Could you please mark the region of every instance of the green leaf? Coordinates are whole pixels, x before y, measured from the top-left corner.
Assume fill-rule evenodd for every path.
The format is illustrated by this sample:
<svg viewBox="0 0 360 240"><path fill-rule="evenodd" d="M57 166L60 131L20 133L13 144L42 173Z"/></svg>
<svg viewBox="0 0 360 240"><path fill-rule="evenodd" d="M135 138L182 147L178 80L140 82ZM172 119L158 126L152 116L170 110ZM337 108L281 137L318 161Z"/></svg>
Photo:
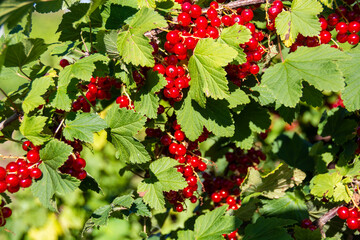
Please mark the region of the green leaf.
<svg viewBox="0 0 360 240"><path fill-rule="evenodd" d="M318 19L317 15L321 13L323 9L321 4L315 0L294 0L291 5L291 10L287 11L283 11L279 14L275 20L275 24L277 32L287 47L291 46L295 41L299 33L305 36L317 36L321 29L320 23Z"/></svg>
<svg viewBox="0 0 360 240"><path fill-rule="evenodd" d="M133 138L133 135L139 131L144 125L147 119L143 116L130 110L123 109L118 107L117 105L113 105L113 106L108 112L105 120L110 130L108 130L108 137L110 141L115 147L117 150L117 156L122 160L127 162L136 163L142 163L147 162L151 160L149 155L144 146Z"/></svg>
<svg viewBox="0 0 360 240"><path fill-rule="evenodd" d="M144 7L139 10L133 17L131 17L125 21L129 26L131 33L135 34L138 33L143 34L146 32L156 28L162 27L166 27L167 23L165 19L158 13L152 9Z"/></svg>
<svg viewBox="0 0 360 240"><path fill-rule="evenodd" d="M113 204L124 207L129 208L131 207L134 201L133 196L132 198L132 194L127 194L129 195L125 195L115 198L112 203Z"/></svg>
<svg viewBox="0 0 360 240"><path fill-rule="evenodd" d="M3 0L5 1L1 1L0 8L0 25L7 24L7 28L10 29L14 28L22 19L23 17L31 11L35 2L38 2L34 0Z"/></svg>
<svg viewBox="0 0 360 240"><path fill-rule="evenodd" d="M337 108L329 111L325 112L322 118L320 124L319 122L318 134L324 137L327 136L331 136L335 143L342 144L351 139L355 136L353 134L357 125L356 121L352 119L346 119L347 113L346 109L341 108Z"/></svg>
<svg viewBox="0 0 360 240"><path fill-rule="evenodd" d="M180 230L182 231L178 231L177 234L178 240L182 240L195 239L194 232L191 230Z"/></svg>
<svg viewBox="0 0 360 240"><path fill-rule="evenodd" d="M198 102L201 107L205 107L206 100L205 96L214 98L215 99L223 99L229 96L228 87L228 82L226 78L226 73L223 68L236 57L238 53L231 47L226 44L220 43L210 38L205 39L201 39L195 48L193 54L190 58L188 67L189 69L191 80L189 93L192 99Z"/></svg>
<svg viewBox="0 0 360 240"><path fill-rule="evenodd" d="M98 183L88 172L86 178L82 180L80 185L79 188L81 190L84 192L91 190L97 193L102 194L103 194L103 192Z"/></svg>
<svg viewBox="0 0 360 240"><path fill-rule="evenodd" d="M309 218L307 207L305 203L304 196L300 192L297 191L293 192L287 192L286 195L278 199L266 200L262 200L263 206L260 210L261 214L268 217L275 217L291 219L296 220L300 222L304 219Z"/></svg>
<svg viewBox="0 0 360 240"><path fill-rule="evenodd" d="M138 185L138 189L137 191L143 195L144 202L148 204L152 208L159 210L163 209L165 202L163 194L164 191L168 192L172 190L176 191L185 188L187 184L181 173L177 171L174 167L178 165L177 161L168 157L164 157L153 162L149 165L151 177L145 180Z"/></svg>
<svg viewBox="0 0 360 240"><path fill-rule="evenodd" d="M289 165L293 167L298 168L304 171L309 171L314 169L314 160L309 154L309 150L311 146L309 142L302 138L296 133L292 133L287 135L283 134L278 137L275 141L273 147L273 152L277 154L279 158L285 161Z"/></svg>
<svg viewBox="0 0 360 240"><path fill-rule="evenodd" d="M294 237L298 240L320 240L321 238L321 236L320 229L311 230L309 229L302 228L298 226L295 226L295 233Z"/></svg>
<svg viewBox="0 0 360 240"><path fill-rule="evenodd" d="M241 225L241 221L237 219L233 216L223 216L226 211L226 206L222 206L197 218L195 222L194 231L189 230L183 231L178 231L178 239L181 240L193 239L202 240L220 240L224 239L222 234L231 232Z"/></svg>
<svg viewBox="0 0 360 240"><path fill-rule="evenodd" d="M257 199L251 199L250 201L245 204L242 203L239 209L235 211L235 213L234 215L241 220L246 221L250 221L253 217L258 208L256 204L260 201Z"/></svg>
<svg viewBox="0 0 360 240"><path fill-rule="evenodd" d="M127 30L120 33L117 40L117 48L121 57L125 63L131 63L135 65L147 66L152 67L155 63L152 55L153 49L149 43L149 39L144 36L144 33L152 29L167 26L165 19L159 14L153 10L145 7L140 9L141 10L134 15L125 22L129 25Z"/></svg>
<svg viewBox="0 0 360 240"><path fill-rule="evenodd" d="M119 58L119 52L117 49L117 37L118 35L116 31L104 32L102 31L98 33L97 38L97 46L108 54L109 58L113 59L115 58Z"/></svg>
<svg viewBox="0 0 360 240"><path fill-rule="evenodd" d="M52 140L46 144L44 148L40 150L40 157L43 162L55 170L61 166L67 159L71 154L73 150L71 146L65 143L58 140Z"/></svg>
<svg viewBox="0 0 360 240"><path fill-rule="evenodd" d="M244 26L238 24L234 24L233 26L226 28L223 29L218 40L219 42L224 43L230 46L238 52L238 54L235 59L239 65L245 62L246 62L246 55L240 47L239 44L243 44L248 41L251 37L251 33L249 29L248 29Z"/></svg>
<svg viewBox="0 0 360 240"><path fill-rule="evenodd" d="M245 235L243 239L244 240L255 240L259 239L264 240L271 240L275 239L280 240L292 240L293 238L288 234L286 229L282 227L287 226L294 224L296 221L288 219L274 218L267 218L261 217L257 219L256 223L252 224L249 224L245 229Z"/></svg>
<svg viewBox="0 0 360 240"><path fill-rule="evenodd" d="M52 85L54 84L53 78L50 76L43 76L45 77L38 78L32 81L31 84L30 90L23 102L22 107L25 113L28 113L33 110L40 105L45 104L45 101L41 96L46 93L47 89Z"/></svg>
<svg viewBox="0 0 360 240"><path fill-rule="evenodd" d="M224 216L225 213L228 206L224 205L226 206L219 207L210 212L206 213L206 214L201 216L196 219L194 229L194 233L195 239L200 240L220 240L224 239L222 234L231 232L235 230L241 223L241 221L236 219L234 216Z"/></svg>
<svg viewBox="0 0 360 240"><path fill-rule="evenodd" d="M309 85L304 82L303 93L301 100L314 107L318 107L322 106L323 102L323 96L321 92L312 86Z"/></svg>
<svg viewBox="0 0 360 240"><path fill-rule="evenodd" d="M98 61L102 61L104 62L109 60L107 57L100 54L93 54L89 56L84 58L83 58L72 64L67 66L62 70L60 71L59 76L58 87L55 98L52 100L51 105L56 108L68 111L71 109L71 100L69 96L67 90L70 83L73 78L89 81L92 75L92 74L96 67L94 63Z"/></svg>
<svg viewBox="0 0 360 240"><path fill-rule="evenodd" d="M35 145L41 145L46 141L48 140L50 136L42 133L43 130L46 124L47 118L48 117L40 116L32 116L24 115L23 121L22 122L20 126L20 131L23 136L29 140Z"/></svg>
<svg viewBox="0 0 360 240"><path fill-rule="evenodd" d="M234 114L235 126L235 132L232 140L236 141L240 143L245 143L249 142L249 144L244 144L251 147L253 142L252 133L255 132L259 133L263 132L270 127L271 122L269 113L266 109L261 107L256 103L251 103L247 105L241 110L240 114ZM248 147L243 146L244 149Z"/></svg>
<svg viewBox="0 0 360 240"><path fill-rule="evenodd" d="M246 93L239 88L233 85L230 86L230 92L231 90L229 97L225 99L229 102L229 108L234 108L240 105L245 105L249 103L250 103L250 99Z"/></svg>
<svg viewBox="0 0 360 240"><path fill-rule="evenodd" d="M107 127L106 123L99 115L90 113L78 113L76 114L71 114L67 115L65 123L65 127L63 130L63 134L66 139L72 141L76 139L86 142L93 143L93 133L98 132L103 129Z"/></svg>
<svg viewBox="0 0 360 240"><path fill-rule="evenodd" d="M335 62L339 60L347 59L348 57L343 53L338 50L326 45L320 45L322 46L312 48L300 47L296 52L289 54L283 63L279 63L267 69L264 74L260 85L269 89L277 101L277 103L290 107L295 107L300 100L302 93L302 87L301 82L304 80L317 89L321 91L341 91L344 87L344 81L340 72Z"/></svg>
<svg viewBox="0 0 360 240"><path fill-rule="evenodd" d="M349 51L347 54L351 57L351 59L340 62L340 67L345 77L345 81L346 85L344 91L343 89L341 98L342 98L347 110L351 111L360 110L360 85L359 81L360 77L359 71L356 70L360 62L360 46L357 46Z"/></svg>
<svg viewBox="0 0 360 240"><path fill-rule="evenodd" d="M332 172L334 173L328 173L316 175L311 181L311 194L319 198L325 197L328 198L333 198L333 200L338 202L341 201L350 202L351 200L351 196L349 196L344 184L342 181L343 176L337 172Z"/></svg>
<svg viewBox="0 0 360 240"><path fill-rule="evenodd" d="M258 173L260 172L251 167L245 179L241 185L241 196L249 198L252 196L256 196L261 195L272 199L281 197L285 195L286 190L300 184L306 177L305 173L297 169L293 169L289 168L286 164L280 164L277 168L265 176L263 177Z"/></svg>
<svg viewBox="0 0 360 240"><path fill-rule="evenodd" d="M210 98L206 104L205 108L201 108L197 103L188 96L187 96L184 101L180 109L176 111L178 123L181 125L182 129L188 138L192 141L194 141L202 134L204 126L210 131L219 136L229 137L233 136L234 132L234 124L229 110L226 105L226 102L222 100L214 100Z"/></svg>
<svg viewBox="0 0 360 240"><path fill-rule="evenodd" d="M151 212L146 204L144 203L142 198L137 198L133 203L129 211L130 213L134 213L138 216L146 217L150 217L152 216Z"/></svg>
<svg viewBox="0 0 360 240"><path fill-rule="evenodd" d="M80 185L80 181L77 179L68 175L60 174L57 169L67 160L69 156L72 152L72 147L64 143L57 140L53 140L46 144L44 148L40 150L40 157L43 162L39 167L42 172L42 176L41 180L37 181L32 185L31 189L34 195L34 196L38 197L42 204L47 207L51 208L51 199L55 193L62 195L64 195L73 191Z"/></svg>
<svg viewBox="0 0 360 240"><path fill-rule="evenodd" d="M23 41L7 47L6 55L5 59L4 66L9 67L21 67L38 59L47 49L48 45L44 43L44 40L39 38L33 39L28 38L30 39L24 39Z"/></svg>
<svg viewBox="0 0 360 240"><path fill-rule="evenodd" d="M156 73L157 72L149 71L147 73L145 84L135 95L134 102L136 112L143 114L149 118L157 118L157 111L159 104L160 99L156 93L160 91L164 87L167 85L167 82L163 76Z"/></svg>

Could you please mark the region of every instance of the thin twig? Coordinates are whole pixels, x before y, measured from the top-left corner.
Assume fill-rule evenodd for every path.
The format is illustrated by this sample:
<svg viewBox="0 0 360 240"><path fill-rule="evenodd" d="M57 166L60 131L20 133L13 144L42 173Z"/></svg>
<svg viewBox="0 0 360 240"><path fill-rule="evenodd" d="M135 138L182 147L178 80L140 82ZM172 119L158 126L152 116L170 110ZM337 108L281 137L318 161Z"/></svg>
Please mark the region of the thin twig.
<svg viewBox="0 0 360 240"><path fill-rule="evenodd" d="M33 81L32 80L22 69L23 68L19 68L19 70L29 81Z"/></svg>
<svg viewBox="0 0 360 240"><path fill-rule="evenodd" d="M280 42L279 35L277 35L277 39L279 51L282 63L283 61L284 63L284 59L282 53Z"/></svg>
<svg viewBox="0 0 360 240"><path fill-rule="evenodd" d="M223 5L223 7L234 9L234 8L238 8L244 6L259 4L267 2L266 0L239 0L231 2ZM201 11L204 13L210 8L206 8ZM271 3L275 0L269 0L270 4Z"/></svg>
<svg viewBox="0 0 360 240"><path fill-rule="evenodd" d="M6 126L10 124L17 119L18 119L18 118L20 115L21 114L17 112L15 113L11 116L8 118L4 120L0 123L0 131L2 131Z"/></svg>
<svg viewBox="0 0 360 240"><path fill-rule="evenodd" d="M65 119L62 119L62 120L56 130L54 134L53 135L53 136L57 136L56 135L61 128L63 124Z"/></svg>
<svg viewBox="0 0 360 240"><path fill-rule="evenodd" d="M83 43L87 53L89 53L89 51L84 40L83 35L82 37L82 32L81 30L80 35L82 42Z"/></svg>
<svg viewBox="0 0 360 240"><path fill-rule="evenodd" d="M325 214L320 218L319 219L317 224L320 230L321 234L323 238L326 238L326 235L323 229L324 225L334 217L336 216L337 212L337 210L341 207L339 206L338 206L331 209Z"/></svg>
<svg viewBox="0 0 360 240"><path fill-rule="evenodd" d="M1 88L0 89L0 90L4 95L10 102L10 103L14 109L14 112L15 110L18 114L20 112L14 103L4 90Z"/></svg>

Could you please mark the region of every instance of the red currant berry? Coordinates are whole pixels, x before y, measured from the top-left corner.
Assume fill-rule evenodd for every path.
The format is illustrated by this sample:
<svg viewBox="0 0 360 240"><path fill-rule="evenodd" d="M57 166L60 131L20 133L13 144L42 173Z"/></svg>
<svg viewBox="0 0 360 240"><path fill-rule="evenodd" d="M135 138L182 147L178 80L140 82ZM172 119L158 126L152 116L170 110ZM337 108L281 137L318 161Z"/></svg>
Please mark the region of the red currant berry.
<svg viewBox="0 0 360 240"><path fill-rule="evenodd" d="M166 36L166 40L170 42L170 43L175 45L175 44L180 42L181 40L180 36L179 35L179 31L175 30L168 32Z"/></svg>
<svg viewBox="0 0 360 240"><path fill-rule="evenodd" d="M19 187L26 188L30 187L32 183L32 179L30 178L24 178L26 179L21 179L19 185L21 186Z"/></svg>
<svg viewBox="0 0 360 240"><path fill-rule="evenodd" d="M32 168L30 171L30 177L34 179L39 179L42 175L42 173L40 169L38 168Z"/></svg>
<svg viewBox="0 0 360 240"><path fill-rule="evenodd" d="M30 150L27 154L27 158L30 163L35 163L39 161L40 159L39 152L35 150Z"/></svg>
<svg viewBox="0 0 360 240"><path fill-rule="evenodd" d="M216 10L213 8L209 8L207 11L207 13L208 19L212 20L216 18L217 18L218 14Z"/></svg>
<svg viewBox="0 0 360 240"><path fill-rule="evenodd" d="M232 21L231 17L227 16L229 15L224 15L221 19L222 23L226 26L228 26L232 25Z"/></svg>
<svg viewBox="0 0 360 240"><path fill-rule="evenodd" d="M177 203L175 207L175 210L178 212L182 212L183 210L183 205L181 203Z"/></svg>
<svg viewBox="0 0 360 240"><path fill-rule="evenodd" d="M19 166L18 164L14 162L11 162L7 164L6 169L7 172L13 172L13 173L18 171L19 167Z"/></svg>
<svg viewBox="0 0 360 240"><path fill-rule="evenodd" d="M192 203L196 203L197 201L197 197L195 196L191 196L190 199L191 204Z"/></svg>
<svg viewBox="0 0 360 240"><path fill-rule="evenodd" d="M1 210L4 218L9 218L12 214L12 210L8 207L3 207Z"/></svg>
<svg viewBox="0 0 360 240"><path fill-rule="evenodd" d="M356 229L359 227L359 223L357 219L355 218L348 218L346 222L349 229L355 230Z"/></svg>
<svg viewBox="0 0 360 240"><path fill-rule="evenodd" d="M120 105L119 106L120 108L124 108L128 106L130 102L127 96L123 95L120 96L116 99L116 103Z"/></svg>
<svg viewBox="0 0 360 240"><path fill-rule="evenodd" d="M252 20L254 15L252 10L250 9L246 9L241 12L241 17L245 20L243 21L248 22Z"/></svg>
<svg viewBox="0 0 360 240"><path fill-rule="evenodd" d="M195 4L191 6L190 12L190 16L193 18L198 18L200 17L202 12L202 8L198 5Z"/></svg>
<svg viewBox="0 0 360 240"><path fill-rule="evenodd" d="M191 16L187 13L184 12L179 14L177 19L179 24L182 26L186 27L187 26L191 23Z"/></svg>
<svg viewBox="0 0 360 240"><path fill-rule="evenodd" d="M20 179L17 175L13 174L9 174L6 176L6 180L5 180L8 185L8 186L15 187L18 185L19 185Z"/></svg>
<svg viewBox="0 0 360 240"><path fill-rule="evenodd" d="M344 22L340 22L336 24L336 28L335 28L338 33L346 33L348 30L348 25Z"/></svg>
<svg viewBox="0 0 360 240"><path fill-rule="evenodd" d="M326 30L328 25L326 19L324 18L319 18L319 22L320 20L322 30Z"/></svg>
<svg viewBox="0 0 360 240"><path fill-rule="evenodd" d="M67 61L69 60L63 59L61 59L59 64L60 64L61 67L64 68L69 65L71 64Z"/></svg>
<svg viewBox="0 0 360 240"><path fill-rule="evenodd" d="M185 135L183 131L179 130L177 130L176 132L175 130L174 136L176 140L181 142L182 141L185 139Z"/></svg>
<svg viewBox="0 0 360 240"><path fill-rule="evenodd" d="M220 194L215 192L215 194L214 192L211 196L212 201L216 203L220 202L221 201L221 197Z"/></svg>
<svg viewBox="0 0 360 240"><path fill-rule="evenodd" d="M6 191L7 187L7 185L5 181L0 181L0 193L2 193Z"/></svg>
<svg viewBox="0 0 360 240"><path fill-rule="evenodd" d="M27 141L23 142L22 146L23 150L28 151L30 151L28 150L34 147L34 146L30 141Z"/></svg>
<svg viewBox="0 0 360 240"><path fill-rule="evenodd" d="M360 39L359 37L360 36L354 33L353 33L351 34L347 37L347 39L348 43L352 45L354 45L358 44Z"/></svg>
<svg viewBox="0 0 360 240"><path fill-rule="evenodd" d="M191 167L190 166L186 166L184 170L184 176L187 177L192 176L193 175L193 171Z"/></svg>
<svg viewBox="0 0 360 240"><path fill-rule="evenodd" d="M82 158L77 158L76 160L75 158L75 162L74 160L72 164L73 169L76 169L74 170L79 171L83 169L83 167L84 169L86 165L86 161Z"/></svg>
<svg viewBox="0 0 360 240"><path fill-rule="evenodd" d="M349 23L348 28L349 32L354 33L358 33L360 30L360 23L357 21L353 21Z"/></svg>
<svg viewBox="0 0 360 240"><path fill-rule="evenodd" d="M322 32L321 30L319 37L320 35L320 41L322 44L326 44L330 42L331 40L331 33L325 30L323 30Z"/></svg>

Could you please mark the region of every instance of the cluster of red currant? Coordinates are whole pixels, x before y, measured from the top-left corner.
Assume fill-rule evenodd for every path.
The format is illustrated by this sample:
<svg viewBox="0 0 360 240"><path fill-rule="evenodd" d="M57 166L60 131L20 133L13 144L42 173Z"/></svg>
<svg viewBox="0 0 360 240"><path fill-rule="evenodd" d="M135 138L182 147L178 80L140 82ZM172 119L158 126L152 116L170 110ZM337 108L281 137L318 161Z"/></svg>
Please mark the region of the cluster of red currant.
<svg viewBox="0 0 360 240"><path fill-rule="evenodd" d="M232 81L235 85L241 86L242 81L249 75L255 75L259 73L259 67L257 64L262 58L265 52L265 48L260 42L264 40L264 35L262 31L256 29L255 25L249 22L253 19L254 14L251 9L238 8L236 11L237 14L226 15L222 16L221 20L224 26L231 26L235 24L245 25L251 31L252 37L249 41L244 44L240 44L240 46L244 51L246 55L246 62L240 65L230 64L225 68L227 75L228 79Z"/></svg>
<svg viewBox="0 0 360 240"><path fill-rule="evenodd" d="M238 209L241 204L239 195L240 195L239 187L247 173L249 167L257 167L261 160L266 160L266 155L259 150L251 149L246 153L242 150L236 147L233 152L226 153L225 157L229 164L225 170L225 176L230 170L231 174L229 177L215 177L211 174L203 173L204 181L203 183L206 191L211 197L211 199L215 204L216 206L225 204L225 203L229 205L229 209L233 209L234 210Z"/></svg>
<svg viewBox="0 0 360 240"><path fill-rule="evenodd" d="M278 15L282 12L284 7L282 2L278 0L276 1L274 1L271 6L268 10L267 12L269 20L268 22L267 20L267 24L266 26L269 31L275 31L275 20Z"/></svg>
<svg viewBox="0 0 360 240"><path fill-rule="evenodd" d="M177 166L177 171L182 173L188 184L183 190L166 192L165 196L168 201L175 206L175 211L182 212L184 208L183 203L185 199L189 199L193 203L197 202L198 197L194 195L198 188L198 179L200 182L197 172L202 172L207 169L207 165L201 158L201 154L198 148L198 143L206 140L209 133L206 129L203 134L194 142L189 141L186 137L180 126L175 119L172 123L171 131L163 133L160 129L153 129L149 128L145 131L149 137L155 137L160 138L161 145L167 147L167 152L163 153L177 160L181 164Z"/></svg>
<svg viewBox="0 0 360 240"><path fill-rule="evenodd" d="M339 43L343 43L347 42L352 45L357 45L360 39L358 34L360 30L360 11L358 5L353 6L353 11L348 11L345 6L339 6L335 13L331 13L327 18L321 17L319 19L322 29L319 36L311 37L305 37L299 34L297 38L295 43L291 47L291 51L296 51L297 47L302 46L314 47L323 44L328 44L332 40L332 36L331 31L335 29L337 33L336 39ZM332 47L339 48L335 43Z"/></svg>
<svg viewBox="0 0 360 240"><path fill-rule="evenodd" d="M87 91L85 97L86 95L86 99L84 96L79 96L77 100L72 103L72 109L73 111L77 111L81 110L84 112L90 112L91 106L95 105L97 99L102 100L107 99L105 100L110 100L111 98L111 93L110 91L112 86L114 86L118 89L121 88L121 83L109 77L91 77L90 82L87 86L85 85L81 85L79 86L83 89L81 90ZM91 105L89 103L90 101Z"/></svg>
<svg viewBox="0 0 360 240"><path fill-rule="evenodd" d="M0 213L0 227L4 226L6 223L6 218L8 218L12 215L12 211L9 207L5 207L5 203L6 204L4 200L2 200L0 207L1 208Z"/></svg>
<svg viewBox="0 0 360 240"><path fill-rule="evenodd" d="M120 109L121 108L134 109L134 105L132 101L130 105L130 101L129 99L126 95L122 95L118 97L117 96L116 103L119 104Z"/></svg>
<svg viewBox="0 0 360 240"><path fill-rule="evenodd" d="M9 162L6 167L7 168L0 167L0 193L7 191L11 193L19 192L20 187L25 188L30 187L32 183L32 179L38 179L42 176L42 172L38 167L41 162L40 160L39 151L40 147L38 146L35 147L30 141L25 141L22 146L23 150L27 151L27 155L26 160L21 158L18 159L14 162Z"/></svg>
<svg viewBox="0 0 360 240"><path fill-rule="evenodd" d="M80 157L80 153L83 149L80 141L76 140L74 141L64 141L69 145L73 147L73 149L74 153L70 155L66 161L64 163L59 169L60 172L71 175L71 176L75 177L80 180L86 179L87 173L84 169L86 165L86 161L82 158Z"/></svg>
<svg viewBox="0 0 360 240"><path fill-rule="evenodd" d="M350 209L344 206L341 206L337 211L337 215L338 215L340 219L346 220L346 221L348 228L354 230L359 229L360 231L360 214L357 208L354 208Z"/></svg>
<svg viewBox="0 0 360 240"><path fill-rule="evenodd" d="M308 229L312 231L316 230L317 228L316 224L309 219L304 219L303 221L302 219L301 226L303 228Z"/></svg>
<svg viewBox="0 0 360 240"><path fill-rule="evenodd" d="M237 233L238 229L236 229L236 230L228 234L223 234L223 237L227 240L235 240L239 239L237 237Z"/></svg>

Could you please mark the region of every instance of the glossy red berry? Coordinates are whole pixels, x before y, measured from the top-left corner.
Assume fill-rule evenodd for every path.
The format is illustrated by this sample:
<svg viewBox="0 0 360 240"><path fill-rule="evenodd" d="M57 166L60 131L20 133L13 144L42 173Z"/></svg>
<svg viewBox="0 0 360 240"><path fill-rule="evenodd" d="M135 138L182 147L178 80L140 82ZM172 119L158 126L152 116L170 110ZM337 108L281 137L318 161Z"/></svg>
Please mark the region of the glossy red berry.
<svg viewBox="0 0 360 240"><path fill-rule="evenodd" d="M354 33L358 33L360 30L360 23L357 21L353 21L349 23L348 28L349 32Z"/></svg>
<svg viewBox="0 0 360 240"><path fill-rule="evenodd" d="M250 9L245 9L241 12L241 16L245 22L248 22L252 20L254 15L252 10Z"/></svg>
<svg viewBox="0 0 360 240"><path fill-rule="evenodd" d="M177 19L180 25L185 27L189 25L191 22L191 16L187 13L184 12L179 14Z"/></svg>
<svg viewBox="0 0 360 240"><path fill-rule="evenodd" d="M30 171L30 177L34 179L39 179L42 175L42 173L40 169L38 168L32 168Z"/></svg>
<svg viewBox="0 0 360 240"><path fill-rule="evenodd" d="M201 161L200 161L198 165L199 172L200 171L205 171L207 167L206 163L205 163Z"/></svg>
<svg viewBox="0 0 360 240"><path fill-rule="evenodd" d="M198 5L195 4L191 6L190 11L190 16L193 18L198 18L200 17L202 12L202 8Z"/></svg>
<svg viewBox="0 0 360 240"><path fill-rule="evenodd" d="M177 149L176 152L177 150L177 155L185 155L186 153L186 149L184 145L180 144L177 145Z"/></svg>
<svg viewBox="0 0 360 240"><path fill-rule="evenodd" d="M326 44L330 42L332 37L330 32L329 32L325 30L321 31L319 35L320 37L320 41L322 44Z"/></svg>
<svg viewBox="0 0 360 240"><path fill-rule="evenodd" d="M119 106L120 108L124 108L128 106L130 102L127 96L123 95L120 96L116 99L116 103L120 105Z"/></svg>
<svg viewBox="0 0 360 240"><path fill-rule="evenodd" d="M319 18L319 21L321 25L322 30L326 30L328 25L328 24L325 18Z"/></svg>
<svg viewBox="0 0 360 240"><path fill-rule="evenodd" d="M224 15L221 19L222 23L226 26L231 26L232 25L232 21L231 17L227 16L229 15Z"/></svg>
<svg viewBox="0 0 360 240"><path fill-rule="evenodd" d="M7 185L5 181L0 181L0 193L2 193L6 191L7 187Z"/></svg>
<svg viewBox="0 0 360 240"><path fill-rule="evenodd" d="M196 203L197 201L197 197L195 196L191 196L190 199L191 204L192 203Z"/></svg>
<svg viewBox="0 0 360 240"><path fill-rule="evenodd" d="M213 8L209 8L207 11L207 13L208 19L212 20L216 18L217 18L218 14L216 10Z"/></svg>
<svg viewBox="0 0 360 240"><path fill-rule="evenodd" d="M32 179L30 178L24 178L26 179L21 179L19 183L20 187L25 188L26 188L30 187L32 183Z"/></svg>
<svg viewBox="0 0 360 240"><path fill-rule="evenodd" d="M69 60L63 59L61 59L59 63L62 68L64 68L69 65L71 64L67 61Z"/></svg>
<svg viewBox="0 0 360 240"><path fill-rule="evenodd" d="M78 158L74 160L72 164L73 169L76 169L74 170L79 171L83 169L83 167L84 169L86 165L86 161L82 158Z"/></svg>
<svg viewBox="0 0 360 240"><path fill-rule="evenodd" d="M18 185L19 185L20 179L17 175L13 174L9 174L6 176L6 180L5 180L8 185L8 186L15 187Z"/></svg>
<svg viewBox="0 0 360 240"><path fill-rule="evenodd" d="M165 146L169 146L171 144L171 140L172 141L170 136L166 135L165 135L163 136L162 136L160 140L163 145Z"/></svg>
<svg viewBox="0 0 360 240"><path fill-rule="evenodd" d="M170 42L170 43L175 45L175 44L180 42L181 40L180 36L179 35L179 31L175 30L168 32L166 36L166 40Z"/></svg>
<svg viewBox="0 0 360 240"><path fill-rule="evenodd" d="M6 171L9 172L14 173L18 171L19 167L19 166L18 164L14 162L9 162L11 163L8 163L6 167Z"/></svg>
<svg viewBox="0 0 360 240"><path fill-rule="evenodd" d="M29 141L24 141L26 142L23 142L22 146L23 150L28 151L35 146Z"/></svg>
<svg viewBox="0 0 360 240"><path fill-rule="evenodd" d="M175 207L175 210L178 212L182 212L183 210L183 205L181 203L177 203Z"/></svg>
<svg viewBox="0 0 360 240"><path fill-rule="evenodd" d="M337 215L338 215L340 219L347 219L349 216L349 210L348 208L343 206L344 207L340 207L337 211Z"/></svg>
<svg viewBox="0 0 360 240"><path fill-rule="evenodd" d="M212 201L216 203L220 202L221 201L221 197L220 194L215 192L215 194L214 192L211 196Z"/></svg>
<svg viewBox="0 0 360 240"><path fill-rule="evenodd" d="M355 218L348 218L346 222L349 229L355 230L356 229L359 227L359 223L357 219Z"/></svg>
<svg viewBox="0 0 360 240"><path fill-rule="evenodd" d="M12 210L8 207L4 207L1 209L3 217L5 218L9 218L12 214Z"/></svg>
<svg viewBox="0 0 360 240"><path fill-rule="evenodd" d="M176 132L175 130L174 136L176 140L181 142L182 141L185 139L185 135L183 131L179 130L177 130Z"/></svg>
<svg viewBox="0 0 360 240"><path fill-rule="evenodd" d="M348 30L348 25L344 22L341 22L337 23L335 28L338 33L346 33Z"/></svg>
<svg viewBox="0 0 360 240"><path fill-rule="evenodd" d="M250 70L249 70L251 74L255 75L259 73L259 69L258 65L254 64L250 67Z"/></svg>
<svg viewBox="0 0 360 240"><path fill-rule="evenodd" d="M348 43L352 45L354 45L358 44L360 39L359 37L360 36L354 33L353 33L351 34L347 37L347 39Z"/></svg>

